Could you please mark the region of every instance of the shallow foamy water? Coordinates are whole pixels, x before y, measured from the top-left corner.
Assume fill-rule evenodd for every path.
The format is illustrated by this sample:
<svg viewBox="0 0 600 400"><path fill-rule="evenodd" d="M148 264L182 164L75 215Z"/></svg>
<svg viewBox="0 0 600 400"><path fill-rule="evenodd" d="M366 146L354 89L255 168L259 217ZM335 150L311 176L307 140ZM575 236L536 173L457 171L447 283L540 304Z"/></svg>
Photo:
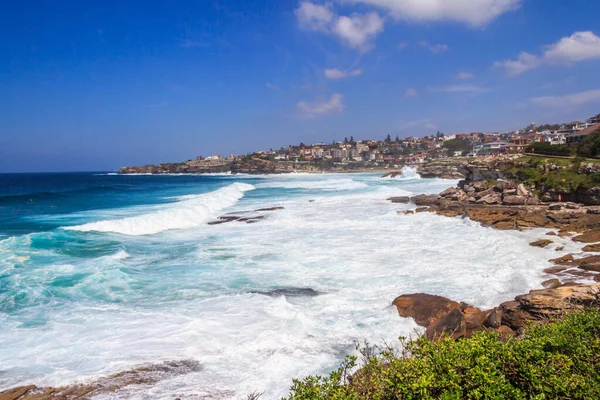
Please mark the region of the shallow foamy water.
<svg viewBox="0 0 600 400"><path fill-rule="evenodd" d="M59 385L106 375L143 364L186 359L200 361L200 371L169 377L150 387L133 387L109 396L125 398L242 398L257 390L270 400L287 394L292 378L331 371L360 342L394 343L399 336L414 335L421 331L412 320L400 318L390 303L398 295L417 292L437 294L482 307L491 307L538 286L555 251L530 247L528 243L544 232L496 231L465 219L440 217L429 213L398 215L397 211L412 207L387 202L389 196L439 192L456 182L419 179L412 173L396 179L381 179L379 175L295 175L264 177L231 176L215 177L210 190L161 188L156 196L169 201L90 209L52 215L42 214L26 217L38 221L53 221L59 228L13 236L0 241L0 389L22 384ZM265 213L267 218L256 223L231 222L219 225L206 224L224 213L237 213L281 205L284 209ZM150 180L177 179L164 177L137 177Z"/></svg>

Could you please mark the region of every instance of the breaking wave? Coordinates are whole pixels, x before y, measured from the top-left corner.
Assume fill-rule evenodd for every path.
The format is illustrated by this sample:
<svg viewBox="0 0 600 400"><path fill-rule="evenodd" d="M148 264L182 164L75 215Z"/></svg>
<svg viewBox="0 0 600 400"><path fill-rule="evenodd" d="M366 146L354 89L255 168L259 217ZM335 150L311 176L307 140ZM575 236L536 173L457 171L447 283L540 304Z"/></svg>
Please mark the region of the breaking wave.
<svg viewBox="0 0 600 400"><path fill-rule="evenodd" d="M71 227L63 227L66 229L86 232L90 231L119 233L132 236L149 235L168 230L191 228L201 225L217 217L219 212L225 208L235 205L243 196L246 191L254 190L254 186L244 183L234 183L230 185L212 192L193 196L188 196L182 201L169 205L164 209L158 211L137 216L114 220L99 221Z"/></svg>

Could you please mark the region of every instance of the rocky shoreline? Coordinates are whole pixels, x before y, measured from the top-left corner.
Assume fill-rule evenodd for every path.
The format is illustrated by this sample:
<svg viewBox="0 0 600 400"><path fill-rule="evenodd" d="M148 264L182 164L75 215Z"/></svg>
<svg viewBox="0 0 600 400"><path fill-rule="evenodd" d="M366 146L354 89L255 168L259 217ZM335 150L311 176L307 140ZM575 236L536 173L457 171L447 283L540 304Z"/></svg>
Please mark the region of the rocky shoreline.
<svg viewBox="0 0 600 400"><path fill-rule="evenodd" d="M504 230L521 230L535 228L549 229L545 236L529 244L535 247L545 247L554 246L556 251L563 251L565 247L554 242L553 237L570 238L573 242L587 244L576 254L570 253L549 261L555 265L543 271L556 277L540 283L545 289L534 290L489 310L483 310L439 296L420 293L400 296L393 301L401 317L412 317L420 325L426 328L425 337L432 340L445 333L456 339L470 336L478 330L495 331L503 338L519 336L529 324L546 323L553 317L558 317L570 312L582 310L585 306L600 306L600 284L589 281L600 281L600 208L594 198L587 204L568 202L552 202L556 197L546 192L540 199L535 189L517 181L506 179L507 175L487 165L474 165L465 163L458 169L466 177L456 187L450 188L437 195L423 195L411 197L395 197L388 199L394 203L413 203L417 208L397 212L406 215L422 212L433 212L440 216L468 218L488 227ZM566 192L566 198L573 198Z"/></svg>

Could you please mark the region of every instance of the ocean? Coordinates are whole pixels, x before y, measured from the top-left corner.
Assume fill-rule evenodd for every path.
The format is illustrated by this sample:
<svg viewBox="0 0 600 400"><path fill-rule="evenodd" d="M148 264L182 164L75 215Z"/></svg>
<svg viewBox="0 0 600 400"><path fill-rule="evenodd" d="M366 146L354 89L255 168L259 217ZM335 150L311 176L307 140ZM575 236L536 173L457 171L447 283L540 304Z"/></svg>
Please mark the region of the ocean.
<svg viewBox="0 0 600 400"><path fill-rule="evenodd" d="M26 384L53 386L84 382L136 367L168 361L193 360L199 367L182 374L172 373L154 384L129 387L103 398L144 399L155 398L242 399L251 392L264 392L263 399L275 399L287 394L293 378L332 371L347 354L356 354L356 344L396 344L399 336L415 336L423 331L412 320L399 317L390 302L401 294L420 292L440 295L481 307L491 307L539 286L556 251L528 246L545 231L500 231L482 227L468 219L440 217L428 212L409 215L397 213L415 206L389 203L388 197L438 192L456 184L456 180L422 179L410 167L398 178L384 180L380 174L298 174L267 176L222 175L134 176L92 173L0 175L0 390ZM210 224L228 213L251 220Z"/></svg>

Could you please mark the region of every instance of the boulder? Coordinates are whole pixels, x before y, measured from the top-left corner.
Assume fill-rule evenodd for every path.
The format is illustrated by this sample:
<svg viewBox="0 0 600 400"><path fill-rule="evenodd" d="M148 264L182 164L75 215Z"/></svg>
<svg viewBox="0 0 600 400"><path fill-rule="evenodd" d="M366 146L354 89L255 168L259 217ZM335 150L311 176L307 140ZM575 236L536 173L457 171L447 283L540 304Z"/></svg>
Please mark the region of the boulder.
<svg viewBox="0 0 600 400"><path fill-rule="evenodd" d="M600 232L596 231L597 232L589 232L581 235L575 236L572 240L576 242L587 243L591 243L600 242Z"/></svg>
<svg viewBox="0 0 600 400"><path fill-rule="evenodd" d="M466 336L467 332L464 315L458 307L438 319L434 320L428 327L425 332L425 337L430 340L434 340L445 334L449 335L451 338L456 339Z"/></svg>
<svg viewBox="0 0 600 400"><path fill-rule="evenodd" d="M540 239L536 241L530 243L530 246L542 248L547 247L549 244L554 243L550 240L546 239Z"/></svg>
<svg viewBox="0 0 600 400"><path fill-rule="evenodd" d="M530 192L529 191L525 186L524 184L519 184L517 187L517 195L520 196L526 196L526 197L530 196Z"/></svg>
<svg viewBox="0 0 600 400"><path fill-rule="evenodd" d="M415 209L415 213L420 213L427 212L429 209L429 207L418 207Z"/></svg>
<svg viewBox="0 0 600 400"><path fill-rule="evenodd" d="M498 328L501 326L502 322L502 312L499 308L495 308L491 310L487 313L487 314L484 321L484 325L485 327L494 328Z"/></svg>
<svg viewBox="0 0 600 400"><path fill-rule="evenodd" d="M593 244L584 246L582 250L585 252L600 252L600 243L597 243Z"/></svg>
<svg viewBox="0 0 600 400"><path fill-rule="evenodd" d="M499 204L503 201L502 200L501 194L497 193L493 193L495 194L490 194L480 198L476 203L478 204L482 204L491 205Z"/></svg>
<svg viewBox="0 0 600 400"><path fill-rule="evenodd" d="M499 192L503 192L506 190L510 190L515 188L514 184L512 182L504 180L498 180L495 185L495 187Z"/></svg>
<svg viewBox="0 0 600 400"><path fill-rule="evenodd" d="M440 193L439 196L445 198L451 197L455 197L461 192L459 189L453 188L448 188Z"/></svg>
<svg viewBox="0 0 600 400"><path fill-rule="evenodd" d="M394 300L392 304L396 307L400 316L407 318L413 318L418 325L428 327L434 321L449 313L451 311L459 308L461 304L441 296L419 293L415 294L401 295Z"/></svg>
<svg viewBox="0 0 600 400"><path fill-rule="evenodd" d="M519 196L505 195L503 199L503 204L508 205L525 205L527 202L528 198L524 196Z"/></svg>
<svg viewBox="0 0 600 400"><path fill-rule="evenodd" d="M554 279L549 279L545 281L544 281L540 284L546 289L554 289L561 286L562 284L560 280L556 278L552 278Z"/></svg>
<svg viewBox="0 0 600 400"><path fill-rule="evenodd" d="M538 197L534 196L529 196L531 197L527 197L526 201L526 205L539 205L540 201Z"/></svg>
<svg viewBox="0 0 600 400"><path fill-rule="evenodd" d="M516 195L517 191L516 189L506 189L502 192L504 196L513 195L513 196Z"/></svg>

